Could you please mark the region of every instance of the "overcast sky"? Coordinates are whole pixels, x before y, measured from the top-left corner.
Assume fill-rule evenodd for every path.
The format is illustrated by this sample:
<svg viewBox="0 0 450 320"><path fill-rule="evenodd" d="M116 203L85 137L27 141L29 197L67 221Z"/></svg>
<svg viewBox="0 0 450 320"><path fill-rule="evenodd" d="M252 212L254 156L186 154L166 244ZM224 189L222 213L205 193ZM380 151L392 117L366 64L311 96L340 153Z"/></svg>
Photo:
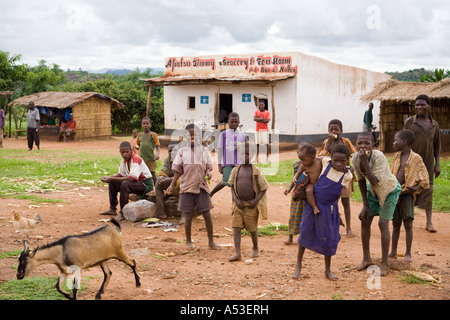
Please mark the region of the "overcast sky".
<svg viewBox="0 0 450 320"><path fill-rule="evenodd" d="M337 0L333 1L323 0L272 0L201 0L121 0L0 0L0 50L22 55L22 62L34 66L42 59L49 64L58 64L65 70L96 70L104 68L163 68L165 57L173 57L218 54L242 54L291 51L299 51L335 62L382 72L389 71L402 71L422 67L429 69L440 68L450 69L450 0Z"/></svg>

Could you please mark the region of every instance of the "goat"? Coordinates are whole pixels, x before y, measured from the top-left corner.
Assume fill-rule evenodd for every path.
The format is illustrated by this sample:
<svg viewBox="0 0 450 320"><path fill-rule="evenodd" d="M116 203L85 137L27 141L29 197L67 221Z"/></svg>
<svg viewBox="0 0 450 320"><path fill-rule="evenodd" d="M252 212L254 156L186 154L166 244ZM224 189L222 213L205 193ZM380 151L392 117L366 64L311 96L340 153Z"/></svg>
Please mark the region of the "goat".
<svg viewBox="0 0 450 320"><path fill-rule="evenodd" d="M30 273L30 271L40 265L49 264L55 264L60 271L60 274L55 288L68 299L76 300L77 290L79 289L81 278L81 270L100 265L104 275L103 282L95 297L96 299L100 299L108 284L112 273L107 265L107 261L111 259L116 259L123 262L131 267L135 278L136 287L140 287L140 278L136 271L136 262L130 258L123 248L120 228L120 224L114 219L110 219L111 223L83 235L73 235L62 238L54 242L30 251L28 242L24 240L24 249L19 256L19 265L17 273L17 278L22 279ZM74 284L72 287L72 296L62 288L65 278L69 273L75 273Z"/></svg>

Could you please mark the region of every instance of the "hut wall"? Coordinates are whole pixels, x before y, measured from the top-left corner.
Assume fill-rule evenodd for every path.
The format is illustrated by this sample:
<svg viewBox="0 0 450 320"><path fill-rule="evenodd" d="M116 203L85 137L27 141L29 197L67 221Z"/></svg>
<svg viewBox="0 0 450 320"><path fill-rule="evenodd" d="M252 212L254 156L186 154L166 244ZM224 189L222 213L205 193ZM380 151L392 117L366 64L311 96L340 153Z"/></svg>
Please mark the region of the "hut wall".
<svg viewBox="0 0 450 320"><path fill-rule="evenodd" d="M103 137L107 137L111 136L111 107L109 102L105 100L95 97L88 99L83 102L78 104L72 108L72 111L77 124L76 133L76 138Z"/></svg>
<svg viewBox="0 0 450 320"><path fill-rule="evenodd" d="M396 132L403 129L405 120L409 117L416 114L414 104L414 102L401 102L389 100L385 100L381 102L380 115L380 150L387 152L393 152L392 143L393 145L394 136ZM441 100L432 100L431 105L430 114L434 120L438 122L441 133L441 145L442 151L450 151L450 117L448 116L450 107L449 101L440 99Z"/></svg>

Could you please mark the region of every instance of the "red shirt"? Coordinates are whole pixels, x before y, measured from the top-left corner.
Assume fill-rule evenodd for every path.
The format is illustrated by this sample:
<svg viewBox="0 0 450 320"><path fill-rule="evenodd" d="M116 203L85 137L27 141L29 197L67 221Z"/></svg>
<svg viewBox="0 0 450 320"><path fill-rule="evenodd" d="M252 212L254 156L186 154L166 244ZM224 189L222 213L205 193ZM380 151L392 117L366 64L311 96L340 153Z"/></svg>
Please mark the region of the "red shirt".
<svg viewBox="0 0 450 320"><path fill-rule="evenodd" d="M258 108L255 112L254 116L261 118L269 119L270 121L270 114L268 110L260 111ZM256 131L268 131L268 123L264 123L256 121Z"/></svg>
<svg viewBox="0 0 450 320"><path fill-rule="evenodd" d="M74 133L75 132L76 126L76 121L74 120L70 120L70 118L67 122L67 129L73 129Z"/></svg>

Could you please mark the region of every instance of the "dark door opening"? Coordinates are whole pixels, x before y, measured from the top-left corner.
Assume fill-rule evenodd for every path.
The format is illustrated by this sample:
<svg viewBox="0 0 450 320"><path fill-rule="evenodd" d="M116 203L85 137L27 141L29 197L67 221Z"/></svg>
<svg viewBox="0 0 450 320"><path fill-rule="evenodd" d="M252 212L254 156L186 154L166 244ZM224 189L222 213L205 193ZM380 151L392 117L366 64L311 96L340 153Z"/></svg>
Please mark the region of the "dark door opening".
<svg viewBox="0 0 450 320"><path fill-rule="evenodd" d="M232 94L220 94L220 98L219 103L220 107L219 112L219 123L227 123L228 121L228 115L233 111L232 106Z"/></svg>

